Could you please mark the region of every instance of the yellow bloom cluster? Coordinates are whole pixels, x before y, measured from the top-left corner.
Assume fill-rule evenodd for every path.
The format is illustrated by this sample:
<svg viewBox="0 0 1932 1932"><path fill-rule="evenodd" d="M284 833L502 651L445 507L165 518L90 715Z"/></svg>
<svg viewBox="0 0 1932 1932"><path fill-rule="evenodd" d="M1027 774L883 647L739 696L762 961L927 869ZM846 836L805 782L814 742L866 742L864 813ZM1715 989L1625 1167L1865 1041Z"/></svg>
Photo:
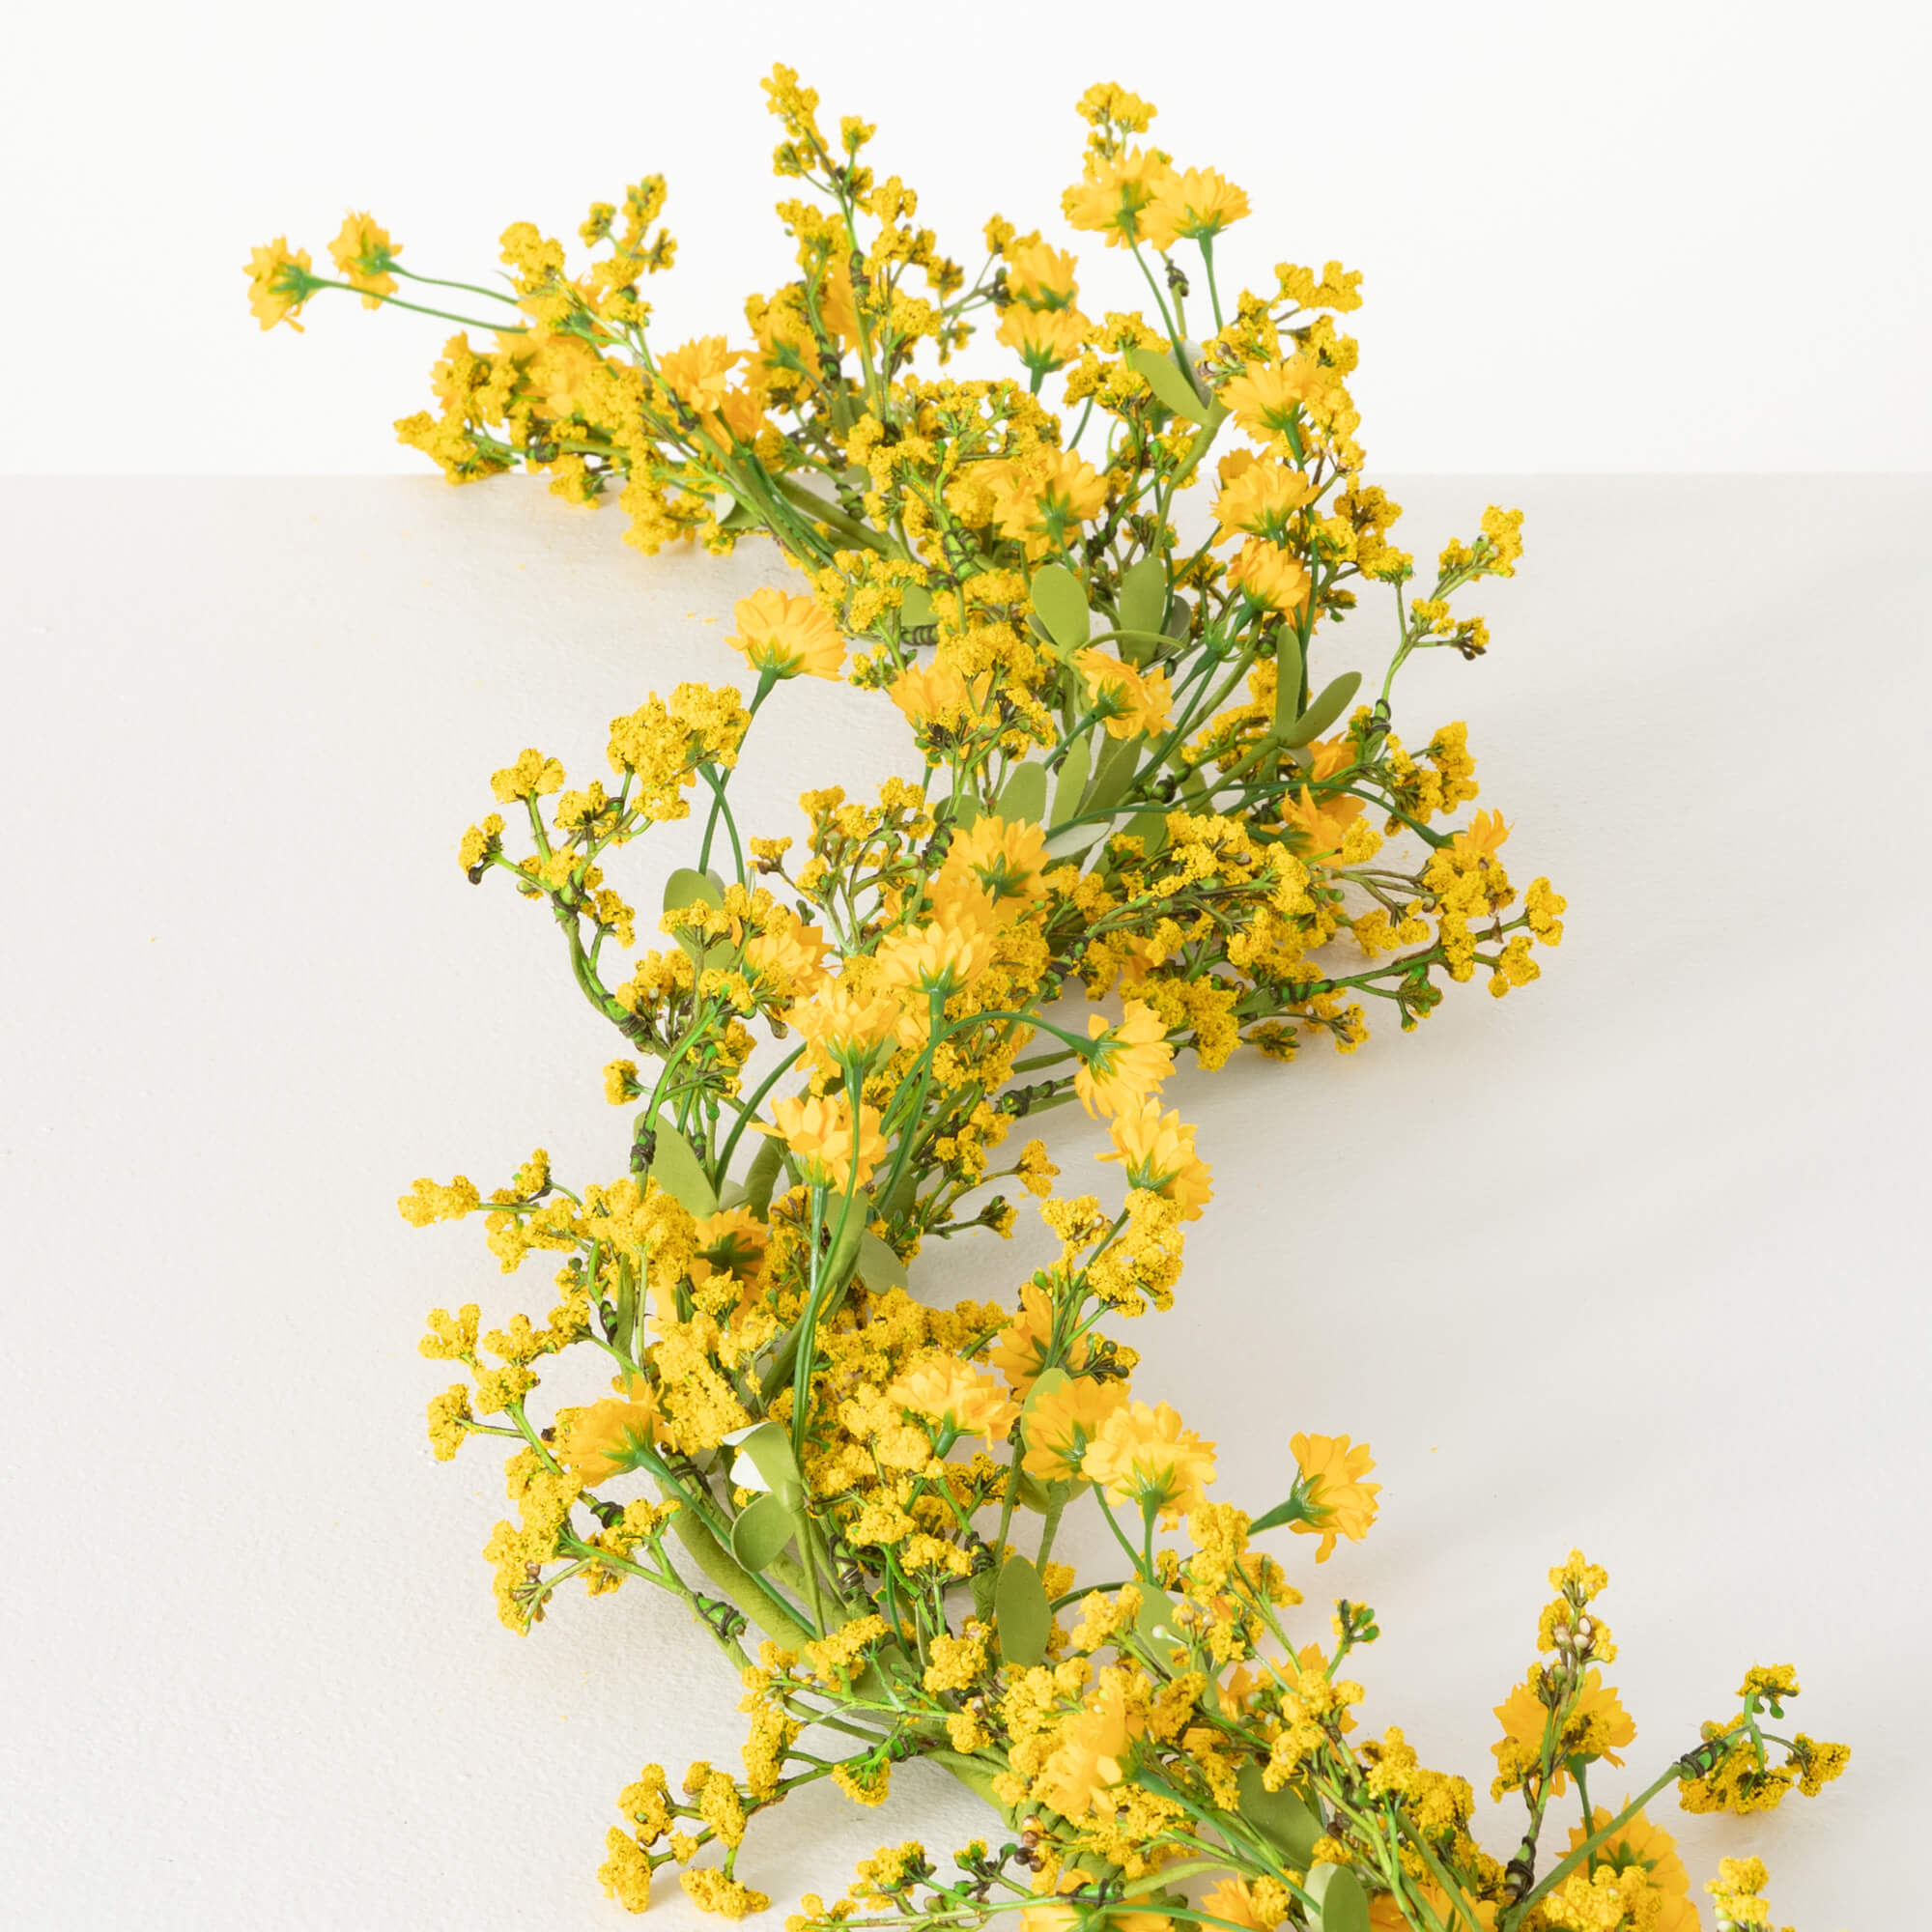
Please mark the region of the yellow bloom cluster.
<svg viewBox="0 0 1932 1932"><path fill-rule="evenodd" d="M280 239L250 259L249 302L267 328L330 289L458 323L432 376L438 406L396 426L459 483L523 465L579 505L616 495L639 549L767 539L796 579L739 600L730 636L753 689L685 683L610 724L608 774L573 786L562 758L530 747L501 769L456 856L472 884L497 872L551 915L575 986L624 1042L597 1076L630 1134L611 1178L566 1187L540 1150L499 1189L420 1179L398 1206L416 1226L478 1214L503 1272L551 1254L557 1294L547 1317L435 1311L422 1351L468 1371L428 1405L434 1455L501 1436L513 1511L486 1546L503 1622L526 1632L567 1580L602 1595L636 1580L676 1596L720 1646L743 1685L743 1776L694 1764L677 1794L655 1765L620 1795L602 1883L635 1912L668 1861L700 1908L736 1918L767 1904L735 1871L752 1819L819 1778L873 1807L907 1758L938 1763L996 1807L998 1829L940 1869L913 1840L880 1850L838 1902L809 1896L801 1925L980 1927L1014 1912L1027 1932L1170 1932L1200 1876L1208 1924L1476 1932L1692 1932L1689 1876L1643 1806L1673 1780L1690 1810L1758 1811L1840 1775L1845 1747L1767 1730L1798 1687L1788 1666L1752 1669L1738 1711L1615 1809L1589 1789L1634 1741L1595 1602L1607 1578L1577 1553L1553 1572L1535 1662L1499 1707L1493 1796L1522 1799L1525 1833L1505 1858L1477 1843L1469 1780L1423 1765L1400 1727L1361 1737L1353 1655L1379 1634L1367 1605L1338 1600L1324 1640L1300 1628L1275 1530L1313 1538L1316 1565L1370 1533L1380 1505L1368 1444L1294 1429L1287 1498L1259 1516L1216 1499L1216 1446L1144 1384L1119 1324L1175 1302L1188 1230L1213 1200L1211 1165L1173 1096L1186 1063L1213 1070L1245 1046L1285 1061L1310 1037L1353 1052L1378 1001L1407 1029L1479 971L1496 996L1532 983L1568 908L1548 879L1513 884L1500 854L1517 828L1479 796L1463 724L1395 734L1395 680L1418 650L1484 654L1490 632L1458 594L1521 560L1521 513L1492 505L1425 579L1390 536L1402 511L1367 479L1353 395L1358 273L1278 263L1266 286L1223 294L1216 253L1252 212L1243 188L1149 143L1154 106L1112 82L1081 98L1087 143L1058 213L1142 308L1081 307L1083 264L1067 246L994 215L977 277L943 254L910 185L871 168L865 122L822 126L815 93L782 66L766 81L796 276L746 303L748 334L658 345L640 285L674 260L658 176L589 211L582 263L528 222L503 231L504 290L415 274L373 216L352 212L329 249L335 281ZM805 793L792 832L740 828L731 781L766 702L801 675L882 695L923 767L862 798L834 783ZM907 1274L928 1242L1010 1231L1029 1197L1059 1251L1026 1279L944 1309L915 1296ZM1076 1101L1106 1129L1107 1193L1065 1191L1034 1118ZM677 824L652 946L607 870L640 835ZM1065 1513L1090 1502L1113 1556L1094 1584L1054 1555ZM1766 1924L1762 1866L1726 1861L1712 1891L1726 1926ZM1339 622L1373 598L1392 621L1380 663L1338 655ZM1007 374L948 371L988 323ZM1206 490L1205 542L1183 536L1178 502ZM451 288L494 313L452 314Z"/></svg>

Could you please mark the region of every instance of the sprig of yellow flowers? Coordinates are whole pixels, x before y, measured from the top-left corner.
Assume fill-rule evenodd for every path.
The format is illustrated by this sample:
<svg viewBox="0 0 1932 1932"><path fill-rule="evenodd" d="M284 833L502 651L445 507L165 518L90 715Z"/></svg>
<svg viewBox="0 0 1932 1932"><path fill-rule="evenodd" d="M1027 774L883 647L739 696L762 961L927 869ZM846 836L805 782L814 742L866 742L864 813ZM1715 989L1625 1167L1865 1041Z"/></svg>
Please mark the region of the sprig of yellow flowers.
<svg viewBox="0 0 1932 1932"><path fill-rule="evenodd" d="M1595 1604L1607 1579L1577 1552L1553 1572L1534 1665L1500 1707L1493 1795L1521 1794L1525 1831L1506 1859L1476 1843L1468 1781L1423 1766L1398 1727L1357 1742L1351 1656L1379 1634L1369 1607L1338 1601L1325 1643L1292 1624L1302 1594L1256 1539L1279 1528L1316 1539L1315 1562L1368 1532L1379 1506L1367 1445L1298 1433L1290 1494L1259 1517L1214 1500L1215 1446L1132 1387L1138 1357L1107 1325L1170 1304L1211 1171L1162 1089L1180 1055L1216 1068L1244 1043L1284 1061L1310 1036L1352 1051L1378 1000L1409 1028L1480 969L1497 996L1534 980L1566 908L1547 880L1510 882L1497 811L1445 824L1478 794L1463 724L1440 725L1411 753L1393 731L1393 680L1416 650L1485 651L1487 628L1452 600L1520 557L1520 513L1494 508L1441 554L1426 596L1354 436L1354 273L1279 265L1271 291L1221 294L1215 248L1249 207L1241 188L1140 142L1155 110L1114 85L1089 90L1087 157L1062 213L1132 262L1153 309L1083 314L1076 258L995 216L972 281L918 222L915 192L861 159L874 130L853 118L823 133L815 96L781 66L764 85L784 131L776 169L814 197L781 202L799 278L748 303L749 349L710 335L659 355L639 286L673 260L658 177L589 212L583 270L527 222L504 232L505 288L412 275L384 229L353 213L329 248L339 280L278 240L249 265L254 312L270 327L328 288L403 307L402 283L497 305L486 345L453 336L434 375L440 407L397 426L459 482L524 465L578 503L618 488L636 545L769 537L807 583L740 600L733 636L753 690L685 685L611 723L606 778L570 789L560 761L531 749L492 779L497 805L460 842L470 880L500 872L555 920L577 987L625 1038L605 1093L636 1112L625 1172L573 1191L539 1151L500 1189L419 1179L401 1208L417 1224L481 1212L502 1270L554 1251L558 1300L542 1322L436 1310L422 1350L469 1372L429 1406L436 1454L499 1435L517 1513L489 1542L502 1619L525 1632L567 1579L602 1594L637 1578L680 1597L744 1681L744 1776L695 1764L676 1792L655 1765L622 1794L602 1880L632 1910L668 1861L699 1905L734 1918L766 1904L735 1872L750 1819L822 1777L876 1805L904 1759L931 1759L987 1797L1000 1826L940 1871L912 1841L864 1861L848 1895L792 1923L970 1927L1017 1912L1027 1931L1419 1927L1425 1932L1680 1932L1697 1922L1683 1863L1643 1808L1674 1781L1688 1808L1755 1811L1838 1776L1845 1747L1767 1729L1799 1687L1787 1665L1747 1673L1738 1710L1615 1807L1591 1795L1635 1729L1603 1672L1616 1654ZM804 841L740 829L730 782L762 708L799 675L885 693L924 756L923 781L806 794ZM1034 1195L1060 1252L1007 1299L925 1306L905 1280L924 1241L1014 1225L1014 1194ZM637 913L605 873L617 849L696 804L703 827L663 894L664 948L636 952ZM1014 1128L1074 1101L1107 1124L1120 1197L1062 1191L1045 1142ZM1396 630L1379 686L1317 662L1365 588L1389 599ZM1120 1548L1118 1579L1083 1584L1054 1552L1064 1511L1090 1496ZM1725 1926L1766 1925L1762 1865L1727 1861L1711 1891ZM943 376L989 314L1018 376ZM1208 517L1184 503L1225 432ZM1080 1028L1055 1017L1076 987L1100 1009ZM533 1413L540 1362L562 1400Z"/></svg>

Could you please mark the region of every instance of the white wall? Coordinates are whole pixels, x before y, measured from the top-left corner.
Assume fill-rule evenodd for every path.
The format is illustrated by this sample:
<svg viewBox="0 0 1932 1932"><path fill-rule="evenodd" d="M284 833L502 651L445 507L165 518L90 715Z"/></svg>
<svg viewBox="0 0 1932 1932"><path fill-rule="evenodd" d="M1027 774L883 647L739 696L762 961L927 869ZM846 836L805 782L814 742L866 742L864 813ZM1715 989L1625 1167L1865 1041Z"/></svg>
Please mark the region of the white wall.
<svg viewBox="0 0 1932 1932"><path fill-rule="evenodd" d="M1919 208L1929 158L1918 94L1932 49L1925 9L1883 4L1492 4L1062 6L984 0L969 8L760 5L554 9L502 1L109 5L43 7L10 29L1 145L9 188L0 319L12 377L8 470L268 472L412 470L387 423L422 404L441 324L321 303L306 337L257 333L239 269L251 245L284 231L321 257L346 205L373 206L419 270L475 277L495 267L494 237L514 217L570 234L589 201L652 169L668 174L684 259L658 291L668 334L742 326L742 295L784 276L758 75L783 57L822 90L829 114L858 110L880 124L875 158L918 186L954 253L966 256L988 211L1050 224L1080 150L1071 101L1091 79L1118 78L1163 107L1154 133L1185 162L1218 165L1249 189L1258 213L1225 253L1264 287L1272 262L1340 257L1367 272L1362 399L1372 461L1391 470L1922 470L1932 412L1923 344L1932 273ZM1115 306L1135 299L1117 254Z"/></svg>

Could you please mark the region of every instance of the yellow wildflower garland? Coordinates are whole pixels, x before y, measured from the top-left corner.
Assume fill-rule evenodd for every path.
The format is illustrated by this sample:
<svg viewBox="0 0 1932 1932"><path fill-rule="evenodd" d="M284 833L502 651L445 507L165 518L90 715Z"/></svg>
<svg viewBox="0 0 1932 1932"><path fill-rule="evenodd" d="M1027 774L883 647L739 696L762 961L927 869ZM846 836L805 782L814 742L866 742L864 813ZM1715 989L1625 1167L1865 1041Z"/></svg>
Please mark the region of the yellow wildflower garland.
<svg viewBox="0 0 1932 1932"><path fill-rule="evenodd" d="M821 1776L874 1806L906 1758L930 1758L985 1797L999 1817L943 1871L911 1840L863 1862L847 1894L790 1924L977 1927L1016 1913L1026 1930L1308 1927L1326 1932L1686 1932L1697 1923L1685 1866L1644 1807L1673 1782L1687 1809L1753 1812L1837 1776L1847 1748L1770 1729L1799 1687L1790 1665L1749 1670L1740 1705L1618 1806L1594 1803L1588 1783L1636 1734L1605 1671L1616 1650L1595 1605L1607 1578L1577 1551L1553 1571L1533 1665L1499 1707L1493 1795L1521 1794L1526 1826L1505 1858L1476 1843L1469 1782L1422 1766L1399 1728L1355 1741L1353 1654L1378 1634L1372 1609L1338 1601L1327 1645L1289 1632L1302 1593L1254 1539L1279 1527L1316 1538L1315 1563L1368 1533L1379 1507L1368 1445L1297 1433L1288 1497L1259 1516L1211 1499L1216 1452L1166 1404L1131 1393L1138 1357L1108 1325L1170 1304L1212 1173L1162 1085L1184 1056L1212 1069L1244 1045L1284 1061L1316 1036L1352 1051L1378 1000L1408 1029L1479 970L1497 997L1535 980L1566 907L1546 878L1518 891L1500 858L1513 828L1478 796L1463 724L1440 724L1410 751L1393 731L1395 677L1417 650L1485 651L1488 629L1453 600L1521 556L1520 513L1493 507L1441 554L1427 596L1391 533L1400 509L1364 478L1343 315L1359 305L1357 274L1280 264L1271 290L1221 298L1214 250L1250 206L1239 186L1142 142L1155 109L1113 84L1088 91L1083 176L1061 199L1066 222L1132 259L1154 309L1083 313L1076 257L994 216L972 281L918 222L914 190L866 164L867 124L822 132L815 95L782 66L763 84L784 131L775 168L816 197L781 203L799 278L748 303L749 348L713 334L659 354L639 286L673 261L657 176L589 211L584 270L527 222L504 232L505 290L415 275L370 214L353 212L328 248L339 281L279 239L250 259L250 305L266 329L326 289L441 315L451 287L495 307L445 345L430 412L397 427L460 483L524 465L577 503L617 492L638 547L768 537L806 583L742 599L733 635L754 691L685 685L611 724L607 779L569 791L561 760L528 749L491 781L496 803L458 847L472 883L499 870L556 920L575 983L628 1046L602 1073L607 1098L636 1112L624 1172L573 1191L540 1151L500 1189L419 1179L400 1208L416 1225L480 1213L503 1272L543 1249L561 1258L547 1317L434 1311L422 1351L469 1373L428 1405L436 1455L497 1435L517 1513L489 1542L501 1618L523 1633L568 1579L598 1595L636 1579L676 1594L715 1638L746 1689L742 1776L696 1763L676 1790L656 1765L619 1795L603 1885L635 1911L667 1862L700 1907L736 1918L769 1903L735 1874L750 1820ZM924 757L924 781L805 795L805 837L740 837L729 781L762 707L797 675L841 678L891 699ZM1009 1300L923 1305L905 1279L924 1241L1010 1227L1029 1194L1061 1248ZM636 952L636 911L606 879L607 860L696 804L703 832L664 893L661 948ZM1118 1193L1063 1193L1045 1142L1013 1129L1072 1100L1108 1124ZM1379 686L1318 662L1365 589L1387 597L1396 630ZM1053 1551L1065 1510L1091 1498L1117 1539L1126 1580L1083 1586ZM1709 1890L1725 1926L1768 1923L1762 1864L1726 1860ZM1019 377L939 374L989 318ZM1183 537L1179 502L1212 465L1211 530ZM1050 1016L1076 988L1101 1007L1081 1033ZM813 1723L844 1741L836 1762L798 1748Z"/></svg>

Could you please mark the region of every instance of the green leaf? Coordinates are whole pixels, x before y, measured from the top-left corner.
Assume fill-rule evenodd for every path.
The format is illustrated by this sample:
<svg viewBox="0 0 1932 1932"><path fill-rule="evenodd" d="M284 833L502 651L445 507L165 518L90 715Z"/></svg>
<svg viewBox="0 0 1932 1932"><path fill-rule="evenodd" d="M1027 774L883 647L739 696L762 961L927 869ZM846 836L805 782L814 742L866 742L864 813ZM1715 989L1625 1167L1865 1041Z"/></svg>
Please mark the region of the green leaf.
<svg viewBox="0 0 1932 1932"><path fill-rule="evenodd" d="M715 874L681 867L671 872L665 887L664 909L668 913L699 902L721 911L724 904L724 885ZM706 958L706 948L700 936L682 929L676 933L677 943L693 961L695 970L700 974L707 964L719 964L721 960Z"/></svg>
<svg viewBox="0 0 1932 1932"><path fill-rule="evenodd" d="M1051 1608L1037 1570L1030 1560L1018 1555L1009 1557L1000 1572L994 1595L994 1606L1001 1655L1007 1662L1025 1667L1043 1661L1051 1625Z"/></svg>
<svg viewBox="0 0 1932 1932"><path fill-rule="evenodd" d="M1014 1494L1019 1507L1043 1515L1052 1501L1046 1485L1034 1476L1022 1472Z"/></svg>
<svg viewBox="0 0 1932 1932"><path fill-rule="evenodd" d="M1145 380L1158 401L1173 413L1198 423L1207 422L1212 406L1198 394L1191 380L1180 370L1169 353L1135 347L1126 353L1125 361Z"/></svg>
<svg viewBox="0 0 1932 1932"><path fill-rule="evenodd" d="M977 822L981 813L980 802L976 796L969 794L957 801L953 809L952 822L954 827L961 830L968 829Z"/></svg>
<svg viewBox="0 0 1932 1932"><path fill-rule="evenodd" d="M761 1135L748 1171L744 1186L745 1203L761 1220L768 1213L772 1193L782 1163L785 1146L780 1135Z"/></svg>
<svg viewBox="0 0 1932 1932"><path fill-rule="evenodd" d="M1139 733L1123 738L1109 737L1096 764L1086 806L1089 812L1111 809L1130 787L1135 777L1141 746Z"/></svg>
<svg viewBox="0 0 1932 1932"><path fill-rule="evenodd" d="M1118 601L1119 626L1122 630L1157 634L1161 632L1167 610L1168 573L1165 558L1151 554L1137 562L1122 576Z"/></svg>
<svg viewBox="0 0 1932 1932"><path fill-rule="evenodd" d="M903 1264L889 1243L867 1227L861 1232L858 1249L858 1268L868 1289L878 1293L894 1288L906 1289L907 1274Z"/></svg>
<svg viewBox="0 0 1932 1932"><path fill-rule="evenodd" d="M701 1218L717 1211L717 1197L692 1146L676 1128L661 1117L648 1124L655 1137L655 1151L648 1169L650 1179L696 1217Z"/></svg>
<svg viewBox="0 0 1932 1932"><path fill-rule="evenodd" d="M921 585L908 585L903 590L899 615L902 629L930 627L936 622L936 614L930 594Z"/></svg>
<svg viewBox="0 0 1932 1932"><path fill-rule="evenodd" d="M1332 681L1311 703L1308 709L1281 740L1289 748L1309 744L1339 719L1351 701L1362 681L1361 673L1350 671Z"/></svg>
<svg viewBox="0 0 1932 1932"><path fill-rule="evenodd" d="M715 909L723 910L724 901L723 881L715 874L687 867L673 869L667 882L664 895L664 910L669 912L701 901Z"/></svg>
<svg viewBox="0 0 1932 1932"><path fill-rule="evenodd" d="M1240 1815L1285 1854L1286 1862L1296 1868L1307 1868L1315 1841L1323 1833L1321 1822L1303 1803L1287 1790L1270 1792L1264 1785L1262 1767L1251 1763L1242 1766L1237 1774Z"/></svg>
<svg viewBox="0 0 1932 1932"><path fill-rule="evenodd" d="M836 1285L846 1278L855 1264L861 1249L861 1243L873 1211L868 1198L862 1193L855 1197L848 1220L827 1261L824 1280Z"/></svg>
<svg viewBox="0 0 1932 1932"><path fill-rule="evenodd" d="M1176 595L1172 600L1165 622L1160 628L1169 639L1179 639L1188 636L1192 615L1191 608L1184 598Z"/></svg>
<svg viewBox="0 0 1932 1932"><path fill-rule="evenodd" d="M1281 636L1278 650L1276 673L1277 686L1272 729L1275 736L1281 740L1292 729L1298 717L1303 660L1298 639L1284 630Z"/></svg>
<svg viewBox="0 0 1932 1932"><path fill-rule="evenodd" d="M1043 564L1031 580L1030 594L1033 608L1063 658L1085 645L1091 634L1091 612L1085 588L1073 572L1059 564Z"/></svg>
<svg viewBox="0 0 1932 1932"><path fill-rule="evenodd" d="M1369 1932L1370 1922L1368 1898L1359 1879L1350 1867L1321 1862L1310 1867L1302 1887L1318 1901L1314 1923L1321 1932Z"/></svg>
<svg viewBox="0 0 1932 1932"><path fill-rule="evenodd" d="M767 1421L755 1429L738 1444L738 1453L748 1458L774 1492L784 1483L798 1485L802 1479L787 1431L776 1422Z"/></svg>
<svg viewBox="0 0 1932 1932"><path fill-rule="evenodd" d="M1054 793L1050 825L1057 826L1075 816L1079 810L1092 766L1091 737L1081 736L1067 751L1060 765Z"/></svg>
<svg viewBox="0 0 1932 1932"><path fill-rule="evenodd" d="M1135 1629L1150 1644L1170 1648L1186 1643L1186 1637L1174 1626L1175 1605L1172 1599L1163 1591L1142 1584L1140 1606L1135 1619Z"/></svg>
<svg viewBox="0 0 1932 1932"><path fill-rule="evenodd" d="M994 1596L999 1575L998 1571L989 1566L972 1573L969 1580L977 1616L982 1620L990 1620L993 1614Z"/></svg>
<svg viewBox="0 0 1932 1932"><path fill-rule="evenodd" d="M767 1569L792 1540L800 1525L794 1508L790 1507L774 1492L757 1496L737 1518L731 1531L731 1553L743 1568L755 1574Z"/></svg>
<svg viewBox="0 0 1932 1932"><path fill-rule="evenodd" d="M1023 1406L1025 1411L1030 1412L1037 1402L1065 1386L1071 1378L1065 1370L1055 1366L1046 1370L1036 1378Z"/></svg>
<svg viewBox="0 0 1932 1932"><path fill-rule="evenodd" d="M1123 661L1137 667L1144 665L1171 641L1162 631L1123 630L1116 634L1115 643Z"/></svg>
<svg viewBox="0 0 1932 1932"><path fill-rule="evenodd" d="M1042 763L1027 762L1013 769L1000 793L996 809L998 815L1006 820L1039 823L1045 819L1047 795L1046 769Z"/></svg>
<svg viewBox="0 0 1932 1932"><path fill-rule="evenodd" d="M1168 828L1165 812L1158 810L1148 810L1135 815L1122 829L1124 833L1140 839L1144 859L1152 859L1168 843Z"/></svg>

